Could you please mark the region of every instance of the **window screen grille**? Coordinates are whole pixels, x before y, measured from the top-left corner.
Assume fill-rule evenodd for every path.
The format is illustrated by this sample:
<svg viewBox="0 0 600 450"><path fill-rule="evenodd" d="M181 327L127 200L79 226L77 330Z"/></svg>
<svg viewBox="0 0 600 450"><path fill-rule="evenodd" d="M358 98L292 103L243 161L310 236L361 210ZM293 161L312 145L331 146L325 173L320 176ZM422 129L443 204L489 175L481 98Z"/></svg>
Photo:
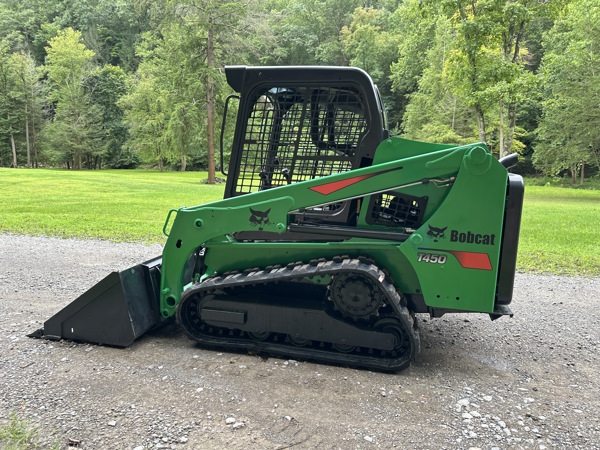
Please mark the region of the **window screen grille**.
<svg viewBox="0 0 600 450"><path fill-rule="evenodd" d="M369 223L394 227L399 226L415 228L421 225L428 197L414 197L393 192L389 192L375 195L371 197L370 211L366 221Z"/></svg>
<svg viewBox="0 0 600 450"><path fill-rule="evenodd" d="M236 195L247 193L351 170L356 150L367 128L363 103L359 93L353 88L280 88L272 88L258 97L247 120L239 171L236 182Z"/></svg>

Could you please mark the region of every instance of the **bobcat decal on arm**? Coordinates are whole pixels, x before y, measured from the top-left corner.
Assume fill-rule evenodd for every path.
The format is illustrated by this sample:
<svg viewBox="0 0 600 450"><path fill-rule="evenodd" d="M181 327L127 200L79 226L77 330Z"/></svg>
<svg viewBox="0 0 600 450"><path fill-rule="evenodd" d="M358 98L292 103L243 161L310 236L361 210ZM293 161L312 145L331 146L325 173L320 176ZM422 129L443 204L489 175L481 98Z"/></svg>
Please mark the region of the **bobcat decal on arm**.
<svg viewBox="0 0 600 450"><path fill-rule="evenodd" d="M271 207L265 211L260 211L249 208L251 215L249 220L253 227L258 227L258 231L263 231L265 225L271 223L268 216L271 210Z"/></svg>

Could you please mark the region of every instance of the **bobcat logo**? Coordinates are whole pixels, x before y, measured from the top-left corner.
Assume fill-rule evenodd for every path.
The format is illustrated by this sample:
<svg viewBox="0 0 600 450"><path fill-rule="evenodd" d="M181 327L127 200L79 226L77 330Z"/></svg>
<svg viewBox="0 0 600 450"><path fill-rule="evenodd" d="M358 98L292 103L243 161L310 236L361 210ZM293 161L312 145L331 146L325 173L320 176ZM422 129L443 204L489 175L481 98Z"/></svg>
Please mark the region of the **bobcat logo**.
<svg viewBox="0 0 600 450"><path fill-rule="evenodd" d="M441 228L431 227L433 226L429 225L429 230L426 234L432 238L433 238L434 242L438 242L439 240L440 239L445 237L444 233L447 228L448 227Z"/></svg>
<svg viewBox="0 0 600 450"><path fill-rule="evenodd" d="M258 231L263 231L265 225L271 223L268 216L271 210L271 207L265 211L260 211L249 208L251 215L249 220L253 227L258 227Z"/></svg>

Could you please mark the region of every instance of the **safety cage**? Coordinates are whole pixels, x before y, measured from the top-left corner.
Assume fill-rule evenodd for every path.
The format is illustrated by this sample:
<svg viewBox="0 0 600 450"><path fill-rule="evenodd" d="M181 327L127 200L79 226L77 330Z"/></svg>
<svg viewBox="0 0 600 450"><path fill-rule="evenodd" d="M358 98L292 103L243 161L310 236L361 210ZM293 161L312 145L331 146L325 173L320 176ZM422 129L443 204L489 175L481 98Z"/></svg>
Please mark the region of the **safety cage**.
<svg viewBox="0 0 600 450"><path fill-rule="evenodd" d="M248 118L242 144L240 165L234 194L239 195L352 170L355 166L357 148L368 127L364 103L358 89L351 87L277 87L259 90ZM303 218L326 218L330 222L349 222L350 208L347 202L336 202L303 211Z"/></svg>
<svg viewBox="0 0 600 450"><path fill-rule="evenodd" d="M383 106L376 86L365 72L357 68L318 66L266 67L226 66L227 82L239 96L240 101L224 196L229 198L354 170L372 165L376 147L388 136ZM324 224L354 226L357 222L360 200L354 199L307 208L291 214L289 223ZM293 239L299 239L296 233Z"/></svg>
<svg viewBox="0 0 600 450"><path fill-rule="evenodd" d="M242 144L240 165L234 194L239 195L352 170L355 153L361 138L367 129L363 102L357 90L350 88L275 87L258 94L248 118Z"/></svg>

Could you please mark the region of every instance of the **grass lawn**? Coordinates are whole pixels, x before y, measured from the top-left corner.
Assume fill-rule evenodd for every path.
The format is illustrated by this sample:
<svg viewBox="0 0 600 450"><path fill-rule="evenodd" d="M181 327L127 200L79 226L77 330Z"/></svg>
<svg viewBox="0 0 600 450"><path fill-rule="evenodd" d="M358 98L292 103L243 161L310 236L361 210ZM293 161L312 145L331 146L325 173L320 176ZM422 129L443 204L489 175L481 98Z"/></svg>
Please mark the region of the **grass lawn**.
<svg viewBox="0 0 600 450"><path fill-rule="evenodd" d="M224 184L216 185L203 184L208 174L200 172L188 172L184 173L130 170L80 171L35 169L0 169L0 231L22 234L85 238L96 238L120 241L164 242L165 238L162 229L169 210L185 206L193 206L222 198Z"/></svg>
<svg viewBox="0 0 600 450"><path fill-rule="evenodd" d="M524 206L519 249L518 269L522 271L554 273L572 275L600 276L600 190L588 190L547 186L530 186L526 181Z"/></svg>
<svg viewBox="0 0 600 450"><path fill-rule="evenodd" d="M74 171L60 170L0 169L0 232L21 234L104 239L116 241L164 242L162 227L170 209L201 204L222 198L224 184L211 186L202 183L207 177L206 173L191 172L185 173L130 170ZM518 265L519 271L575 275L600 276L600 190L589 190L552 186L536 186L526 182L525 200L521 232Z"/></svg>

